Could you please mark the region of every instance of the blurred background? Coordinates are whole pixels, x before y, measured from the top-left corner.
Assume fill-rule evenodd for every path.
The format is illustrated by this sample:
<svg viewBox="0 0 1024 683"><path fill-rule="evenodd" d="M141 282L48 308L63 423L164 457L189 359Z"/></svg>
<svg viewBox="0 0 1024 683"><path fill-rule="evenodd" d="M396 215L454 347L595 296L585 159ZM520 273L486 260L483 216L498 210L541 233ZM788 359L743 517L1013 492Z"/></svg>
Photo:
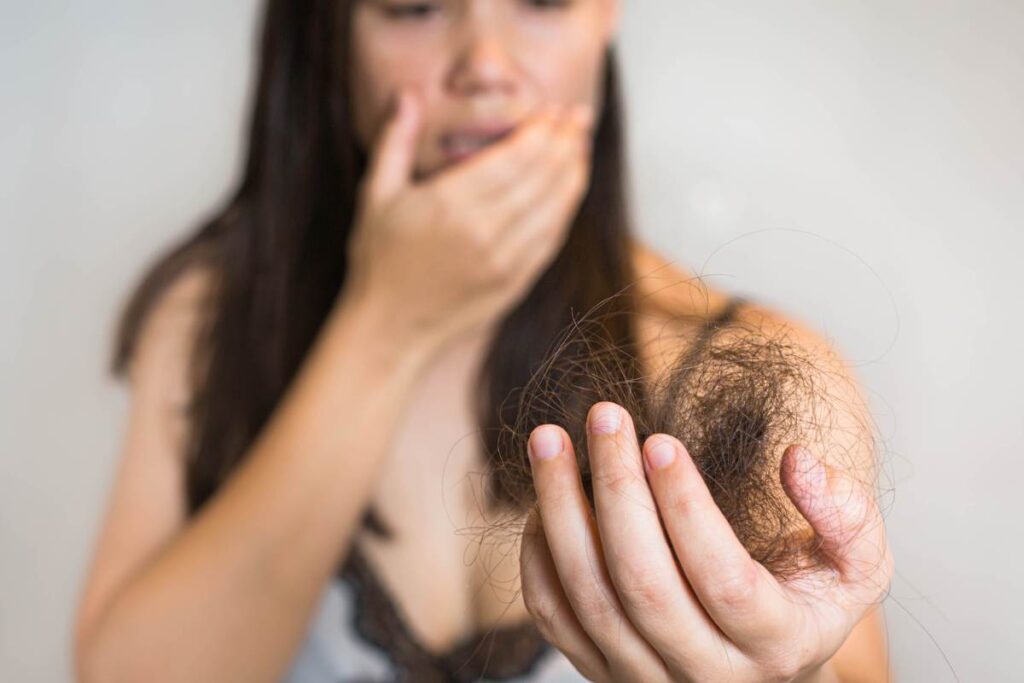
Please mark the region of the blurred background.
<svg viewBox="0 0 1024 683"><path fill-rule="evenodd" d="M1024 445L1024 371L1014 357L1023 331L1018 305L1024 286L1024 2L1016 0L701 1L626 0L621 39L636 225L646 241L717 285L768 302L820 329L856 364L884 438L886 513L899 571L886 607L894 669L901 681L1020 681L1020 634L1024 632L1024 591L1018 578ZM180 0L173 2L2 0L0 10L0 317L0 681L70 681L71 617L113 472L128 396L105 372L115 313L149 260L219 204L238 173L249 90L253 33L260 3L250 0Z"/></svg>

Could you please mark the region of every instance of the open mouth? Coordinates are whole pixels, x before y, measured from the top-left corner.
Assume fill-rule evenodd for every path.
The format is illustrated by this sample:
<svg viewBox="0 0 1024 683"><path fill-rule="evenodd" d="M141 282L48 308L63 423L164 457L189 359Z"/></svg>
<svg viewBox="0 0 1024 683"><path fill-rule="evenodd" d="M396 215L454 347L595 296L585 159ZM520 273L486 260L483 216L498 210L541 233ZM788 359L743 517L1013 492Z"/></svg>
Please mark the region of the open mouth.
<svg viewBox="0 0 1024 683"><path fill-rule="evenodd" d="M465 158L502 139L511 133L513 128L506 129L494 132L482 133L467 132L446 134L441 138L441 148L447 158L454 160Z"/></svg>

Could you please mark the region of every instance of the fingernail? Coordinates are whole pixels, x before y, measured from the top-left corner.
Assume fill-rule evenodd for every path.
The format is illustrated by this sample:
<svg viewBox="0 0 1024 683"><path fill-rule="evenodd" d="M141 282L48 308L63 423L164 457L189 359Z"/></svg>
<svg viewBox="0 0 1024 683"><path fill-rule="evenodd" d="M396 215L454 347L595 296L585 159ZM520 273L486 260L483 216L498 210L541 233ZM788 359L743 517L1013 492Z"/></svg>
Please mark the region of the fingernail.
<svg viewBox="0 0 1024 683"><path fill-rule="evenodd" d="M557 455L563 450L562 437L558 429L552 426L545 425L537 428L532 434L528 443L529 451L535 459L542 460L547 460Z"/></svg>
<svg viewBox="0 0 1024 683"><path fill-rule="evenodd" d="M606 405L595 409L590 422L590 426L593 431L604 434L611 434L618 431L621 421L621 410L618 406L612 405Z"/></svg>
<svg viewBox="0 0 1024 683"><path fill-rule="evenodd" d="M674 442L669 438L663 436L656 439L645 449L647 461L650 469L654 470L658 470L668 466L673 462L676 456L676 447Z"/></svg>

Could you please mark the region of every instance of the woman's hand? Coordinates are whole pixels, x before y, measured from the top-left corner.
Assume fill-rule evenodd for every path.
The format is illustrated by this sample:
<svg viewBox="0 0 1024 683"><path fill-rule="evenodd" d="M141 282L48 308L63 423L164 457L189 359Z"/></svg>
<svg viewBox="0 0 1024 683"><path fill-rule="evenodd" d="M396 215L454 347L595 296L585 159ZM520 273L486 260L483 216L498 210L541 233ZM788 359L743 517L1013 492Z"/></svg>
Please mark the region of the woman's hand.
<svg viewBox="0 0 1024 683"><path fill-rule="evenodd" d="M360 191L356 223L350 247L350 284L362 297L368 297L410 328L440 341L496 320L520 300L561 249L589 179L591 113L586 108L564 113L550 107L525 120L511 134L420 183L412 180L420 113L414 97L406 94L379 137Z"/></svg>
<svg viewBox="0 0 1024 683"><path fill-rule="evenodd" d="M639 448L631 417L616 403L595 403L588 416L588 439L596 515L592 515L583 490L572 444L564 430L551 424L534 429L529 444L541 519L531 515L524 535L521 558L523 599L544 637L564 653L582 674L595 681L817 681L831 678L827 664L855 625L886 591L893 567L881 518L872 495L841 477L827 475L826 466L800 447L789 447L784 455L782 483L788 495L822 540L831 568L782 584L748 554L721 513L684 446L673 437L656 433Z"/></svg>

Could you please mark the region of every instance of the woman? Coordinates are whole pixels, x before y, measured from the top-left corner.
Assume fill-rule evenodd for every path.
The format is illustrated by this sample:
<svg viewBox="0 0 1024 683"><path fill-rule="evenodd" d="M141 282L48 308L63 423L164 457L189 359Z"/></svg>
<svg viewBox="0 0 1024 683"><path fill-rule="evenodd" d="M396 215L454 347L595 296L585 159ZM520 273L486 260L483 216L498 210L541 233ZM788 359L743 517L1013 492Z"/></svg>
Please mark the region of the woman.
<svg viewBox="0 0 1024 683"><path fill-rule="evenodd" d="M465 562L471 541L452 530L482 520L475 472L493 465L493 433L515 410L504 399L522 385L572 318L637 282L635 295L615 297L602 332L641 377L681 349L659 347L657 332L676 319L736 316L763 327L793 325L776 314L683 284L689 278L629 237L613 40L620 8L617 0L272 0L268 3L247 165L239 189L225 210L153 268L126 309L114 365L132 383L132 408L114 490L79 609L75 661L82 681L310 681L346 679L476 680L482 677L617 680L828 680L852 670L868 678L885 669L873 605L889 577L884 535L843 537L822 476L800 475L795 452L787 453L787 491L824 541L841 577L835 584L806 589L798 606L733 543L700 487L687 487L698 501L675 507L700 512L706 522L687 529L684 515L665 519L668 534L691 533L703 543L670 553L658 519L621 509L614 514L644 532L622 541L651 559L660 599L639 612L618 561L586 565L615 528L587 526L577 507L557 502L580 499L571 445L557 426L539 428L530 441L544 534L524 533L523 591L494 592L494 571L521 567L514 555ZM614 444L636 468L660 440L677 447L674 463L636 494L665 501L691 460L669 436L629 441L632 422L614 403L596 404L591 426L620 425L591 444L596 470ZM873 543L878 569L854 582L842 569L865 557ZM452 445L479 428L485 439L453 453ZM809 353L827 355L816 335L800 336ZM709 584L706 574L723 571L737 580ZM656 270L666 280L636 278ZM679 340L701 339L680 328Z"/></svg>

